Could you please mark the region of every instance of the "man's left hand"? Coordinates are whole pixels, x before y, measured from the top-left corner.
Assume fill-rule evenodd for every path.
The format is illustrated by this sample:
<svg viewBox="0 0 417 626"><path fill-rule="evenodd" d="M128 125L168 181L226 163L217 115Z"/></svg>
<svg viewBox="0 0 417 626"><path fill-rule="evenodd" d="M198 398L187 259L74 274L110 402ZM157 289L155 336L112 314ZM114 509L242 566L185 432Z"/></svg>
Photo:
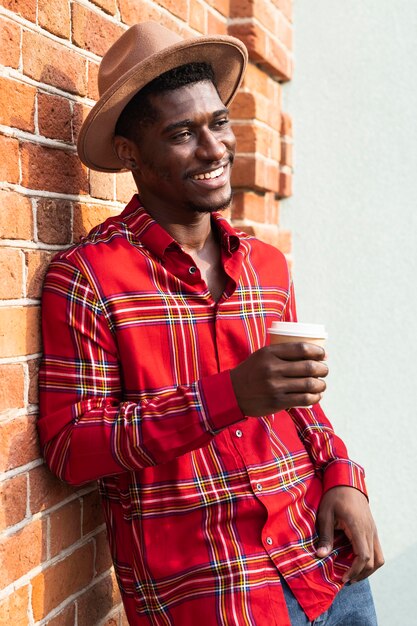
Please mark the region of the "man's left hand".
<svg viewBox="0 0 417 626"><path fill-rule="evenodd" d="M317 521L317 526L319 541L316 554L320 559L325 557L333 550L334 530L338 529L343 531L351 542L355 557L351 567L343 576L343 582L357 582L369 576L385 563L376 528L367 499L363 493L353 487L345 486L338 486L332 488L324 494L318 510Z"/></svg>

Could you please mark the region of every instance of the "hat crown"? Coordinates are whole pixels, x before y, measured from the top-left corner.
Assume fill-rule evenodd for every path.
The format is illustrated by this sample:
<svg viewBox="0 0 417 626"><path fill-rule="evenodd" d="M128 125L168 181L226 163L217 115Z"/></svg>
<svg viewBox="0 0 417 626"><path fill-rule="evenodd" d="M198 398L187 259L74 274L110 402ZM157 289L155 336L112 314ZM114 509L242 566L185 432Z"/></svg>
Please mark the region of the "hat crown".
<svg viewBox="0 0 417 626"><path fill-rule="evenodd" d="M103 57L100 66L98 76L98 90L101 97L121 76L125 74L135 66L163 50L168 47L183 41L180 36L161 25L155 22L149 21L131 26L109 49Z"/></svg>

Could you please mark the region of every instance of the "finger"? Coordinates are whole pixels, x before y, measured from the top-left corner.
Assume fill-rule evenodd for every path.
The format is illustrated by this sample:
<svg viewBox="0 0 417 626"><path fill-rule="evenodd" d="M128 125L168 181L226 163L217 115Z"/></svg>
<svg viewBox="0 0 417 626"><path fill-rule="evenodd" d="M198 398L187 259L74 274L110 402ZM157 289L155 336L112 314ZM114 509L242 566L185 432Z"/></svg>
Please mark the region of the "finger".
<svg viewBox="0 0 417 626"><path fill-rule="evenodd" d="M358 582L368 577L372 574L378 569L384 565L385 560L382 551L378 536L375 528L374 544L374 548L373 557L363 569L359 575L351 579L350 578L351 582ZM349 573L347 571L347 576Z"/></svg>
<svg viewBox="0 0 417 626"><path fill-rule="evenodd" d="M319 394L287 394L286 399L287 399L286 406L287 409L301 407L310 407L320 402L322 398L323 394L321 393Z"/></svg>
<svg viewBox="0 0 417 626"><path fill-rule="evenodd" d="M268 346L268 350L280 358L287 360L293 361L309 359L320 360L324 360L325 356L325 350L320 346L306 342L293 342L289 343L275 344Z"/></svg>
<svg viewBox="0 0 417 626"><path fill-rule="evenodd" d="M313 360L293 361L287 361L279 359L281 360L277 362L277 372L282 376L289 378L301 378L308 377L323 378L327 376L329 372L328 365L322 362Z"/></svg>
<svg viewBox="0 0 417 626"><path fill-rule="evenodd" d="M335 523L334 516L332 509L324 510L325 511L320 510L318 515L317 522L318 542L318 546L316 552L317 557L322 558L326 557L333 549L334 535L334 527Z"/></svg>
<svg viewBox="0 0 417 626"><path fill-rule="evenodd" d="M293 394L314 394L312 395L322 394L326 389L326 385L325 381L319 378L289 378L284 381L281 385L286 393L290 395Z"/></svg>
<svg viewBox="0 0 417 626"><path fill-rule="evenodd" d="M361 575L373 570L373 532L370 537L368 533L359 531L356 526L350 528L351 533L349 533L353 551L355 555L355 557L351 567L343 576L342 581L345 583L349 581L358 581Z"/></svg>

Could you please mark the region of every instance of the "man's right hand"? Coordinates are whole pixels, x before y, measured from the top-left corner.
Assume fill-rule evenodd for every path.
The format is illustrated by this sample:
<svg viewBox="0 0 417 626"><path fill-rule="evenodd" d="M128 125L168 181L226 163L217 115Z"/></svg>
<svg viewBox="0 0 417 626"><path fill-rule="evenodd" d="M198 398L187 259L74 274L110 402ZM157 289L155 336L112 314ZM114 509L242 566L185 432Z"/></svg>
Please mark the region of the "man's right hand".
<svg viewBox="0 0 417 626"><path fill-rule="evenodd" d="M328 367L323 361L325 354L324 349L313 344L304 343L287 343L268 346L258 350L235 368L231 370L231 379L239 407L246 416L263 416L285 409L297 406L307 406L318 403L326 387L325 380L321 380L328 375Z"/></svg>

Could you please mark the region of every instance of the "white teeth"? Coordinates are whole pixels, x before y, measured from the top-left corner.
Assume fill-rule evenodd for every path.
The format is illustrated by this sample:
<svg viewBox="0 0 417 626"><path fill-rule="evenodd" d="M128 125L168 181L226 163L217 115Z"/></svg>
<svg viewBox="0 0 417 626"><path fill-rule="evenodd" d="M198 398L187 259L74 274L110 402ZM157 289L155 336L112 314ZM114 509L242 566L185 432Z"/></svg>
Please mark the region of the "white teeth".
<svg viewBox="0 0 417 626"><path fill-rule="evenodd" d="M202 174L198 174L192 177L195 180L213 179L220 176L223 172L224 171L224 167L223 166L211 172L209 172Z"/></svg>

